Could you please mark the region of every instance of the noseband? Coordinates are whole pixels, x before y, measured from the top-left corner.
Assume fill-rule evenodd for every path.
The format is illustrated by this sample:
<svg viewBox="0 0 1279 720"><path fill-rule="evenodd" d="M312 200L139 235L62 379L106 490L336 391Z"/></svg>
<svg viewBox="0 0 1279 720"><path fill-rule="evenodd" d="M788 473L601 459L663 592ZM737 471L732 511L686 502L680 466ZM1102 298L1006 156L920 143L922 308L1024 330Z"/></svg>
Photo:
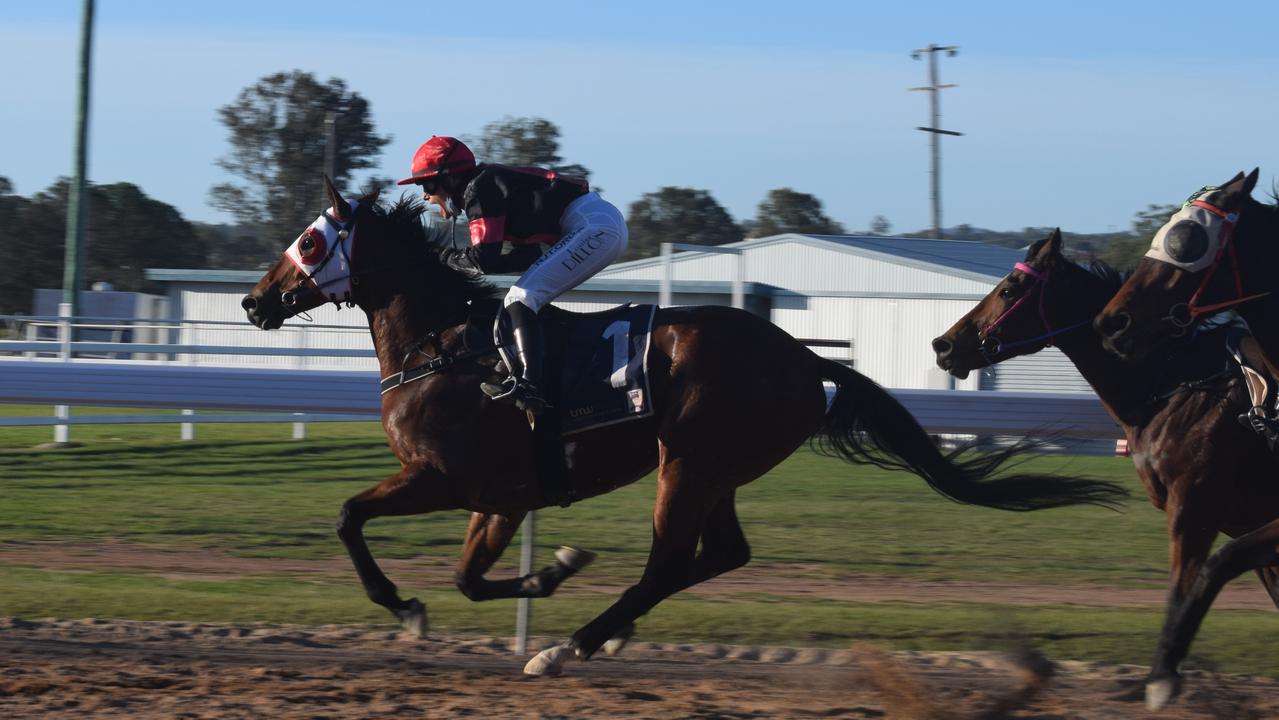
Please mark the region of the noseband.
<svg viewBox="0 0 1279 720"><path fill-rule="evenodd" d="M1046 346L1052 346L1052 341L1055 336L1088 324L1091 320L1086 320L1058 329L1054 329L1048 318L1045 306L1046 296L1052 268L1042 273L1022 262L1017 262L1013 268L1034 278L1034 286L1025 293L997 318L979 332L980 341L979 350L988 361L994 356L1007 350L1035 343L1047 339ZM993 334L1030 296L1037 288L1039 297L1038 304L1039 315L1045 332L1032 338L1006 343Z"/></svg>
<svg viewBox="0 0 1279 720"><path fill-rule="evenodd" d="M1238 218L1238 213L1228 213L1224 210L1205 201L1193 200L1190 205L1201 208L1219 217L1224 221L1221 240L1217 253L1195 292L1187 303L1176 303L1170 307L1168 316L1161 318L1179 329L1178 336L1183 335L1201 316L1271 294L1266 292L1245 296L1235 248L1231 241ZM1236 298L1228 301L1205 305L1198 304L1209 283L1228 251L1234 280Z"/></svg>

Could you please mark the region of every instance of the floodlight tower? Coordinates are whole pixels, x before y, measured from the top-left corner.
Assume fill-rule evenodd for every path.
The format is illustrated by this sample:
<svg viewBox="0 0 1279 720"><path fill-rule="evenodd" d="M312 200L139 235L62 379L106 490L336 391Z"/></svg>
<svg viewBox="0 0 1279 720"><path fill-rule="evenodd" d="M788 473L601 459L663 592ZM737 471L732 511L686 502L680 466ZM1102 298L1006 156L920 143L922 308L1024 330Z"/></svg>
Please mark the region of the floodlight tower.
<svg viewBox="0 0 1279 720"><path fill-rule="evenodd" d="M957 56L958 46L939 46L931 44L927 47L914 50L910 56L917 60L927 53L929 69L929 86L910 88L911 91L926 91L930 93L931 126L916 128L930 134L931 162L931 192L933 237L938 239L942 238L942 230L940 190L940 150L939 135L961 136L963 133L940 129L939 93L942 89L958 87L954 84L938 84L937 53L944 52L951 57Z"/></svg>

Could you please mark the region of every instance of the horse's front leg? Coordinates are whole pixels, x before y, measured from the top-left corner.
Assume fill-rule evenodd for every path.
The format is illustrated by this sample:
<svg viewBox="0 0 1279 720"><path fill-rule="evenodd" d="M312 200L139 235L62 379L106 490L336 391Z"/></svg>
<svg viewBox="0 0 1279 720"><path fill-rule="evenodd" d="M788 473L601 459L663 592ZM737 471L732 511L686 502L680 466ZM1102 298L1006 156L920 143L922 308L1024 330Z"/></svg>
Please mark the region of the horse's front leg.
<svg viewBox="0 0 1279 720"><path fill-rule="evenodd" d="M1188 653L1190 645L1213 601L1227 582L1248 570L1269 566L1279 561L1279 519L1225 544L1202 565L1176 609L1170 608L1168 620L1161 635L1156 663L1161 666L1175 669ZM1176 676L1162 682L1147 684L1147 702L1150 709L1160 709L1177 692Z"/></svg>
<svg viewBox="0 0 1279 720"><path fill-rule="evenodd" d="M556 563L525 576L499 580L487 580L484 575L500 557L509 544L524 518L526 513L511 516L474 512L469 523L462 553L455 572L455 581L459 589L465 596L474 601L510 598L542 598L550 596L563 581L588 565L595 557L592 552L564 546L555 552Z"/></svg>
<svg viewBox="0 0 1279 720"><path fill-rule="evenodd" d="M378 567L366 544L363 533L363 525L371 519L384 516L410 515L457 508L458 504L450 494L447 479L435 468L428 466L408 466L371 488L347 500L339 513L337 533L345 546L369 598L392 612L407 631L419 637L424 636L428 626L425 606L415 598L405 602L398 595L397 588Z"/></svg>
<svg viewBox="0 0 1279 720"><path fill-rule="evenodd" d="M1209 512L1197 505L1206 504L1206 499L1175 494L1169 497L1167 505L1170 559L1170 583L1164 623L1146 686L1146 699L1148 707L1156 709L1165 705L1180 691L1181 677L1178 666L1185 655L1188 644L1178 650L1178 631L1186 606L1193 594L1193 588L1200 571L1208 557L1219 526Z"/></svg>

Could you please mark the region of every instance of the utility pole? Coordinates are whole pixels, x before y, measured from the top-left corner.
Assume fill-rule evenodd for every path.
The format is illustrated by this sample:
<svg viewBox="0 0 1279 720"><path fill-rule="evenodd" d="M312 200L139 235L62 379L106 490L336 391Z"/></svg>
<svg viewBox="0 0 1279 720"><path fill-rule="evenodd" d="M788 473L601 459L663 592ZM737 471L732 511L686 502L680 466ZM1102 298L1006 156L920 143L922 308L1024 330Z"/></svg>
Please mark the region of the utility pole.
<svg viewBox="0 0 1279 720"><path fill-rule="evenodd" d="M86 196L87 134L89 107L92 29L94 10L94 0L84 0L81 34L77 114L76 119L75 156L73 174L68 191L68 198L65 243L63 288L63 304L67 306L68 315L74 317L80 314L79 299L85 250L84 239Z"/></svg>
<svg viewBox="0 0 1279 720"><path fill-rule="evenodd" d="M931 126L916 128L930 134L931 162L931 192L933 237L939 240L942 236L940 177L940 148L939 135L961 136L962 133L940 129L939 92L943 89L956 87L956 84L938 84L937 53L943 52L952 57L957 55L958 46L939 46L930 44L927 48L913 50L911 57L917 60L927 53L929 69L929 86L909 88L913 91L926 91L930 93Z"/></svg>
<svg viewBox="0 0 1279 720"><path fill-rule="evenodd" d="M324 121L325 143L324 172L332 181L336 185L338 181L335 175L336 145L336 112L328 109L325 113ZM327 192L324 192L321 204L322 208L328 201Z"/></svg>

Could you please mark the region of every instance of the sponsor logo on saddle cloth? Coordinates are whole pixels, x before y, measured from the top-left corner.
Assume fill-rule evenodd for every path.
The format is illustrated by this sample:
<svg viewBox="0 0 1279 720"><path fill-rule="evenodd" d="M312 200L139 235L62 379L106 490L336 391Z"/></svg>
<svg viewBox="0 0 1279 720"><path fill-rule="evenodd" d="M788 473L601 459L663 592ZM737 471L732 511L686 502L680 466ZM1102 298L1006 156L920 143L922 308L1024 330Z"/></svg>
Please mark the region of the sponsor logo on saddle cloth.
<svg viewBox="0 0 1279 720"><path fill-rule="evenodd" d="M1208 268L1215 260L1237 218L1235 213L1227 214L1211 203L1210 199L1216 187L1206 187L1193 194L1156 234L1148 251L1144 256L1173 265L1189 272L1197 272Z"/></svg>
<svg viewBox="0 0 1279 720"><path fill-rule="evenodd" d="M351 282L353 253L355 240L355 226L349 223L346 229L337 219L333 209L329 208L312 223L285 252L286 257L323 293L333 302L349 301L352 289ZM357 201L350 201L352 215L358 205Z"/></svg>

